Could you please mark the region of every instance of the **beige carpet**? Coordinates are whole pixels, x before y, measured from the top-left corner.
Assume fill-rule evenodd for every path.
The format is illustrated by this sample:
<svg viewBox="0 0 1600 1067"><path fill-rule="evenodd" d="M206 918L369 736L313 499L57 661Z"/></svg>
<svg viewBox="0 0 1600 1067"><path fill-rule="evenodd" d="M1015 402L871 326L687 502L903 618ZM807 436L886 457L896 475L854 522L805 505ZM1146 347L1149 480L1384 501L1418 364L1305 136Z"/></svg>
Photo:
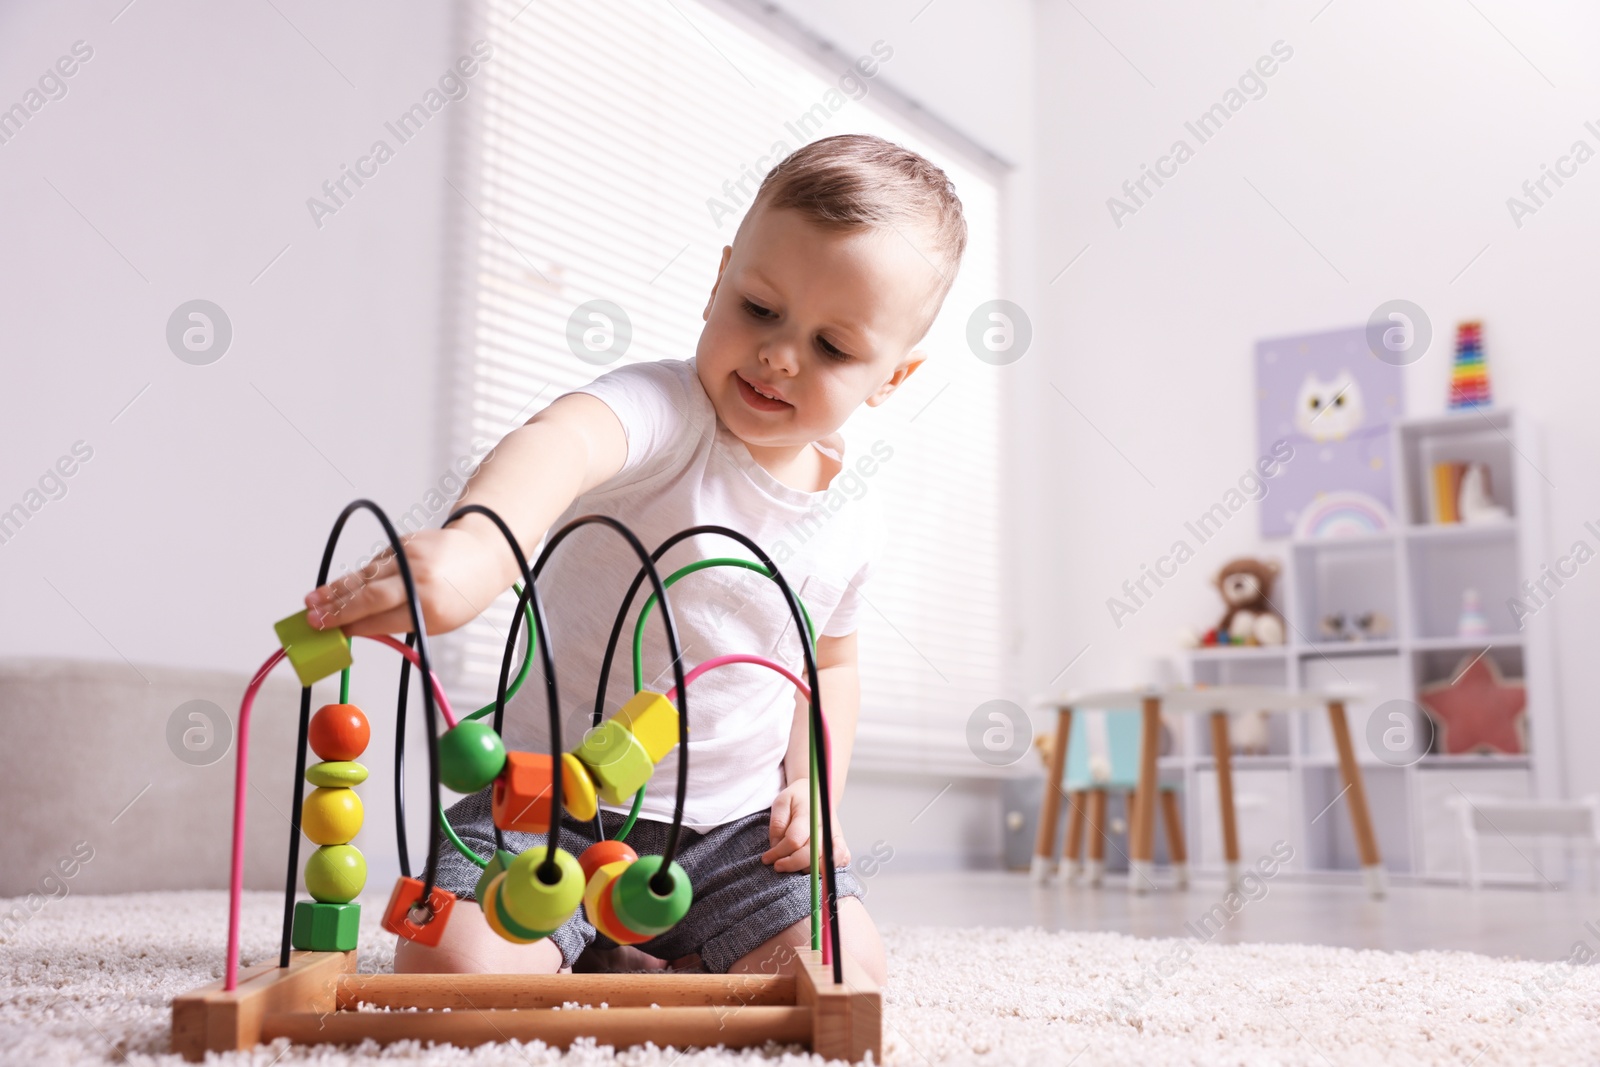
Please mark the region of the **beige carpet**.
<svg viewBox="0 0 1600 1067"><path fill-rule="evenodd" d="M1514 962L1461 953L1392 954L1305 946L1230 946L1037 931L884 926L892 979L886 998L886 1063L910 1066L949 1063L1016 1064L1555 1064L1600 1063L1600 969L1559 963ZM196 892L99 897L77 895L50 902L0 942L0 1064L175 1064L183 1061L167 1052L170 997L220 976L226 920L225 894ZM819 1062L793 1048L729 1052L579 1047L568 1053L513 1043L468 1050L410 1044L381 1049L293 1048L281 1043L213 1061L230 1064L389 1062L492 1065L563 1064L680 1065ZM279 897L252 893L246 900L245 962L274 958ZM388 969L392 946L366 907L360 969ZM23 901L0 901L1 916Z"/></svg>

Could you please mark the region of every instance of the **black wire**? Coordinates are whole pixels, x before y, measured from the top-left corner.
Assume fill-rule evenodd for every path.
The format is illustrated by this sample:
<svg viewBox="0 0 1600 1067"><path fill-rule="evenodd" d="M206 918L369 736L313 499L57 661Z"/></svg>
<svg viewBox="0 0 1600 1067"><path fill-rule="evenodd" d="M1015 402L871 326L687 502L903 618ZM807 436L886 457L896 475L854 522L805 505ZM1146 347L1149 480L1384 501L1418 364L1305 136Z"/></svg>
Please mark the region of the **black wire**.
<svg viewBox="0 0 1600 1067"><path fill-rule="evenodd" d="M830 753L822 714L816 664L803 613L797 598L774 562L758 544L743 534L719 525L703 525L683 530L669 537L650 556L652 563L681 541L700 534L714 534L729 537L753 551L770 573L783 593L800 636L811 696L810 708L811 728L818 743L817 777L822 803L821 814L825 879L834 983L842 985L836 879L833 860L830 778ZM608 676L627 611L645 576L642 568L626 594L602 662L596 708L597 722ZM671 649L680 698L684 691L679 653L675 643ZM652 565L649 571L656 580L658 598L664 609L666 602L660 591L659 580ZM680 741L680 783L686 776L682 756L687 747ZM680 784L679 812L681 816L682 788Z"/></svg>
<svg viewBox="0 0 1600 1067"><path fill-rule="evenodd" d="M440 807L437 729L438 716L431 680L433 674L419 601L410 567L400 537L384 511L377 504L363 498L348 504L335 523L327 541L317 580L317 587L325 586L339 537L350 515L363 508L372 512L387 536L405 589L420 663L429 758L430 815ZM298 774L295 787L295 800L291 817L290 867L286 895L287 904L280 956L280 967L287 967L291 942L293 897L296 886L298 848L300 832L300 809L303 802L303 773L309 717L310 686L302 689L302 721L297 758ZM429 849L420 901L426 904L434 887L441 840L441 829L437 818L429 817Z"/></svg>
<svg viewBox="0 0 1600 1067"><path fill-rule="evenodd" d="M546 615L535 584L536 571L530 571L526 558L513 532L496 512L482 504L469 504L454 510L444 523L445 528L468 514L482 514L495 525L510 547L525 587L514 612L508 636L496 693L494 731L501 734L510 669L520 622L526 605L531 603L535 621L535 632L529 637L538 647L544 672L551 733L552 756L551 815L544 861L536 871L541 881L552 886L560 880L561 869L555 858L561 830L562 776L559 698L555 664ZM501 828L495 825L496 848L505 848Z"/></svg>
<svg viewBox="0 0 1600 1067"><path fill-rule="evenodd" d="M294 907L299 869L298 859L301 830L301 811L310 710L311 687L302 687L301 703L298 727L297 755L294 784L295 801L292 808L290 844L288 858L284 915L279 967L289 967Z"/></svg>
<svg viewBox="0 0 1600 1067"><path fill-rule="evenodd" d="M643 577L648 575L660 607L660 616L665 629L676 682L679 729L679 752L677 788L673 818L659 867L649 883L657 894L665 896L672 892L674 885L669 869L677 850L687 789L688 737L689 729L686 685L676 625L666 594L666 587L655 565L655 557L648 553L639 539L627 526L610 515L592 514L575 518L552 535L534 566L533 575L537 578L556 547L569 535L580 527L592 523L608 525L624 537L641 561L642 569L623 604L625 609ZM604 674L600 693L604 694ZM544 629L542 618L539 625Z"/></svg>
<svg viewBox="0 0 1600 1067"><path fill-rule="evenodd" d="M411 664L409 658L402 657L397 700L394 777L394 804L396 824L396 834L401 875L406 878L411 876L404 804L404 753L406 714ZM407 647L415 647L415 634L408 632L404 640Z"/></svg>

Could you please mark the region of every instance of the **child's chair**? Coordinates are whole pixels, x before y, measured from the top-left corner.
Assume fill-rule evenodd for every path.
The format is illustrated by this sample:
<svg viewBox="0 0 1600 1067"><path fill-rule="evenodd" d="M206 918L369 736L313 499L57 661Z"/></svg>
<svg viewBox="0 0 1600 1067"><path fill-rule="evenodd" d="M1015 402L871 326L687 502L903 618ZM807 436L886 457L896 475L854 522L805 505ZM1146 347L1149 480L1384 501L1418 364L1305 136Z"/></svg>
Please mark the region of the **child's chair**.
<svg viewBox="0 0 1600 1067"><path fill-rule="evenodd" d="M1087 874L1088 885L1098 886L1104 881L1107 796L1114 790L1126 793L1131 818L1138 777L1141 721L1136 711L1084 710L1073 715L1064 775L1069 811L1065 855L1068 880L1077 880ZM1161 782L1159 810L1166 829L1171 863L1179 888L1188 886L1188 874L1185 843L1177 801L1177 784ZM1088 831L1088 864L1086 873L1080 858L1086 824Z"/></svg>

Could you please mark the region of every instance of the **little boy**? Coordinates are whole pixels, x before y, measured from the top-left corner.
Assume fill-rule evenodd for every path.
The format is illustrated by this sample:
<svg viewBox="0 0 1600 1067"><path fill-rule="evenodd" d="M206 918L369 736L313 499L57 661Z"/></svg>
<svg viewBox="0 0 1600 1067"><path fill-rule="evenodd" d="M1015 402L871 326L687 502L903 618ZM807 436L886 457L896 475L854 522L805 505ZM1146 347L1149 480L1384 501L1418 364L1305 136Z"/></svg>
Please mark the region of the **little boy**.
<svg viewBox="0 0 1600 1067"><path fill-rule="evenodd" d="M833 801L842 795L859 708L855 623L861 587L883 549L884 529L869 495L840 508L829 484L874 460L846 454L838 429L860 404L880 405L923 363L922 340L949 290L967 239L961 205L943 171L915 153L870 135L821 139L794 152L769 173L721 260L694 358L622 366L561 397L503 439L474 475L459 503L484 503L504 518L531 561L544 534L581 514L608 513L632 528L649 551L683 527L717 523L745 533L772 555L817 627L819 682L830 733ZM619 950L577 913L547 939L522 947L498 938L475 907L456 908L437 949L402 940L396 948L396 971L553 972L564 967L700 967L714 972L791 971L796 949L810 944L808 707L784 678L751 664L713 669L689 686L690 764L679 859L693 885L693 907L679 925L636 949ZM594 525L567 538L539 577L562 694L563 746L571 750L589 727L600 664L616 611L640 564L616 532ZM716 566L683 579L669 594L686 667L720 654L753 651L801 672L800 640L776 585L747 570ZM429 633L447 632L471 620L519 576L504 540L487 518L472 514L444 529L417 532L406 548ZM392 558L307 594L312 623L361 634L409 631L403 588ZM885 980L883 949L834 820L841 945L879 984ZM640 855L662 852L675 801L676 749L657 766L628 842ZM545 686L529 683L508 705L503 731L510 749L549 750ZM487 789L453 806L451 823L480 856L493 853ZM677 545L657 563L663 577L695 559L751 554L733 540L702 535ZM645 688L668 689L673 674L660 620L652 614L644 645ZM438 884L470 900L479 871L452 848L439 858ZM613 664L605 705L607 714L632 696L629 628ZM563 817L561 844L576 855L593 840L593 823ZM614 837L628 808L601 804L602 827ZM543 836L507 832L507 847L521 852ZM651 588L646 583L630 608L631 623Z"/></svg>

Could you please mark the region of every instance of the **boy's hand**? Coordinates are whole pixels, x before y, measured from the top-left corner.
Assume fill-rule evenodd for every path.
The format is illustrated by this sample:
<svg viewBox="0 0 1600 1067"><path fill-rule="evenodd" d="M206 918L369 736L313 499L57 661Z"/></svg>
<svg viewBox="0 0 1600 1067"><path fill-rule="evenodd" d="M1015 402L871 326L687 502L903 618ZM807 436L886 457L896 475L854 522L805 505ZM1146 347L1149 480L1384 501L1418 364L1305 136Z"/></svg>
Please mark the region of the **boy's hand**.
<svg viewBox="0 0 1600 1067"><path fill-rule="evenodd" d="M448 632L476 618L507 585L503 583L508 552L496 532L494 545L487 543L466 525L483 517L470 515L448 528L420 530L403 539L426 631L430 634ZM357 571L350 572L312 591L305 598L310 625L319 629L339 626L349 635L407 633L413 629L403 581L391 549L386 550Z"/></svg>
<svg viewBox="0 0 1600 1067"><path fill-rule="evenodd" d="M762 862L772 864L775 871L788 872L809 870L811 861L809 852L810 818L809 808L811 784L808 779L798 779L791 782L778 794L773 803L769 832L772 847L761 855ZM836 813L833 822L833 858L835 866L846 866L851 858Z"/></svg>

